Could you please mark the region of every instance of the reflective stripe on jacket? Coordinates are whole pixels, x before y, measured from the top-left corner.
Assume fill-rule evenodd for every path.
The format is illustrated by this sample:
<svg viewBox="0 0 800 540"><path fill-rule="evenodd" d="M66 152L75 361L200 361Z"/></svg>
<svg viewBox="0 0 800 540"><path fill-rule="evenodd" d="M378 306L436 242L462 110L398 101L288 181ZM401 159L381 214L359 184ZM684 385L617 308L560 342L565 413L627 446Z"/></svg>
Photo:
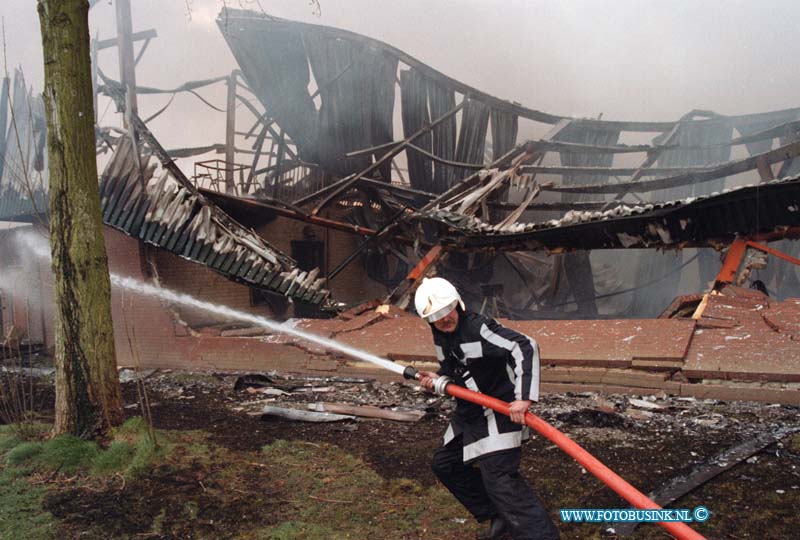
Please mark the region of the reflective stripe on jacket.
<svg viewBox="0 0 800 540"><path fill-rule="evenodd" d="M449 376L456 384L509 402L521 399L539 401L539 352L537 343L527 336L502 326L494 320L474 313L460 311L458 328L452 333L443 333L432 327L436 352L440 365L439 374ZM485 454L520 446L523 437L522 426L513 423L508 417L470 402L458 399L454 417L445 435L445 444L461 433L464 437L464 461L470 461Z"/></svg>

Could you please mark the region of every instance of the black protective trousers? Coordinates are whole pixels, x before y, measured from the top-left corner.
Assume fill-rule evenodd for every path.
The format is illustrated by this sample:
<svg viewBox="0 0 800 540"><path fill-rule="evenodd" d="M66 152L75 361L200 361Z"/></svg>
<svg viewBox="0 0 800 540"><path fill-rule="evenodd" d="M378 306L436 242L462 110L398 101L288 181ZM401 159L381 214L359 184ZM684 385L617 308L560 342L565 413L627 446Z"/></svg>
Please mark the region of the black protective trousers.
<svg viewBox="0 0 800 540"><path fill-rule="evenodd" d="M433 457L432 468L438 478L479 522L498 516L504 519L514 540L558 540L559 533L538 498L524 478L519 474L520 448L497 452L480 457L469 464L463 464L463 446L462 437L458 436L447 445L436 450Z"/></svg>

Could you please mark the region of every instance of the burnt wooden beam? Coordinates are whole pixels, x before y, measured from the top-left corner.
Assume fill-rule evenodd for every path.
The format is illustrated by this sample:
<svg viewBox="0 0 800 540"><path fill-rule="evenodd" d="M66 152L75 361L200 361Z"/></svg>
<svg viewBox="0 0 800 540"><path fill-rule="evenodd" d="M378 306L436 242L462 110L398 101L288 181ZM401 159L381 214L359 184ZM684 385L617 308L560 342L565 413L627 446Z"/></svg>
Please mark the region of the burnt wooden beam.
<svg viewBox="0 0 800 540"><path fill-rule="evenodd" d="M603 167L555 166L527 165L521 167L520 171L524 173L554 174L559 175L583 175L631 176L637 172L638 167L621 168L607 167ZM703 167L650 167L644 171L643 175L674 175L705 170Z"/></svg>
<svg viewBox="0 0 800 540"><path fill-rule="evenodd" d="M131 116L138 116L138 106L136 90L136 73L133 52L132 23L130 0L118 0L115 4L116 23L118 42L118 57L120 72L120 80L124 93L123 125L127 130L134 148L137 148L137 134ZM137 160L137 167L140 177L142 172Z"/></svg>
<svg viewBox="0 0 800 540"><path fill-rule="evenodd" d="M549 187L544 187L545 190L566 193L617 193L631 191L639 193L704 182L749 171L758 168L759 159L768 165L788 160L800 155L800 140L772 150L743 159L727 162L721 165L704 168L694 172L646 181L632 181L609 185L585 185Z"/></svg>
<svg viewBox="0 0 800 540"><path fill-rule="evenodd" d="M605 146L577 143L540 139L527 141L530 144L537 150L544 151L554 151L570 153L595 154L617 154L640 153L650 153L656 151L658 147L649 144L641 145L626 145L622 144L610 146ZM676 145L667 148L678 148Z"/></svg>
<svg viewBox="0 0 800 540"><path fill-rule="evenodd" d="M647 154L646 158L639 167L633 174L629 180L629 184L637 182L656 161L666 149L666 146L671 144L677 138L681 124L676 123L669 132L665 134L663 143L657 146L656 150ZM617 192L613 199L613 202L621 201L633 188L629 187L621 191Z"/></svg>
<svg viewBox="0 0 800 540"><path fill-rule="evenodd" d="M280 216L339 231L363 237L376 235L377 231L373 229L331 219L311 215L301 209L287 203L271 199L253 199L229 196L223 193L200 188L199 192L209 200L218 201L222 198L233 200L240 205L269 210ZM394 240L407 245L413 245L415 241L398 235Z"/></svg>
<svg viewBox="0 0 800 540"><path fill-rule="evenodd" d="M796 427L788 428L782 427L773 431L760 434L753 438L721 452L695 465L690 473L672 479L659 489L649 493L648 497L659 505L665 507L698 487L776 442L800 430ZM613 523L613 527L617 534L624 536L632 534L639 523L635 522Z"/></svg>
<svg viewBox="0 0 800 540"><path fill-rule="evenodd" d="M509 227L515 223L541 191L540 186L535 181L536 173L531 173L528 182L529 190L519 207L515 209L498 224L501 229ZM560 121L546 134L543 140L550 141L560 134L571 123L566 121ZM544 158L545 154L541 153L536 164L540 165Z"/></svg>
<svg viewBox="0 0 800 540"><path fill-rule="evenodd" d="M404 141L392 141L375 146L354 151L346 153L345 157L349 158L365 154L370 154L376 151L395 146L400 144Z"/></svg>
<svg viewBox="0 0 800 540"><path fill-rule="evenodd" d="M461 102L452 109L426 126L424 126L408 137L400 144L394 147L374 162L368 167L357 174L347 177L341 181L334 185L335 186L313 210L311 214L316 215L339 195L348 189L358 180L364 176L371 173L376 170L386 161L391 159L406 148L407 145L424 134L430 131L439 124L454 115L464 107L468 98L464 98Z"/></svg>
<svg viewBox="0 0 800 540"><path fill-rule="evenodd" d="M427 211L437 207L443 207L452 205L467 196L469 191L473 191L484 180L479 173L475 173L458 184L424 207L421 211ZM493 162L487 169L501 166L512 160L511 167L517 169L527 162L538 160L540 163L544 156L544 152L536 148L535 144L529 142L513 148L503 156ZM567 119L557 122L545 136L542 142L548 142L565 128L570 123Z"/></svg>
<svg viewBox="0 0 800 540"><path fill-rule="evenodd" d="M730 145L737 145L780 137L793 130L800 128L800 120L794 120L745 136L742 136L731 140Z"/></svg>
<svg viewBox="0 0 800 540"><path fill-rule="evenodd" d="M428 211L439 206L443 206L449 204L465 192L479 184L482 179L479 171L467 177L431 201L422 208L420 212ZM515 147L486 167L488 169L498 167L505 164L509 161L526 152L527 145L523 144Z"/></svg>
<svg viewBox="0 0 800 540"><path fill-rule="evenodd" d="M257 119L263 116L248 99L236 93L236 98L246 106ZM280 141L283 137L283 135L276 132L272 126L272 122L264 123L271 136L276 140ZM295 152L291 150L285 142L280 142L281 145L284 150L293 160L300 161Z"/></svg>
<svg viewBox="0 0 800 540"><path fill-rule="evenodd" d="M437 156L432 153L417 146L409 143L407 147L416 151L432 160L432 161L455 167L474 170L480 170L486 167L482 164L460 162L448 160Z"/></svg>
<svg viewBox="0 0 800 540"><path fill-rule="evenodd" d="M255 176L257 173L256 168L262 154L264 141L265 141L268 125L265 123L261 131L257 137L253 147L255 154L254 154L247 180L242 189L243 194L248 192Z"/></svg>
<svg viewBox="0 0 800 540"><path fill-rule="evenodd" d="M151 41L151 39L146 39L136 56L134 60L134 66L138 65L139 62L143 56Z"/></svg>

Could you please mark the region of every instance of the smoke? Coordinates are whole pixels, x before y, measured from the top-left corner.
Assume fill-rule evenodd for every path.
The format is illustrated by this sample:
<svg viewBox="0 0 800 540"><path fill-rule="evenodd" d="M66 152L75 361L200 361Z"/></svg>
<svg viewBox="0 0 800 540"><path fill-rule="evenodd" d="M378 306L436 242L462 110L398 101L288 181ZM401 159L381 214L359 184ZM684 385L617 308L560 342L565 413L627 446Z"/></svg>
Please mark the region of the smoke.
<svg viewBox="0 0 800 540"><path fill-rule="evenodd" d="M15 246L19 254L23 259L27 265L35 264L37 260L45 260L49 262L51 258L49 239L42 233L36 232L31 228L18 232L15 236Z"/></svg>
<svg viewBox="0 0 800 540"><path fill-rule="evenodd" d="M9 298L12 297L25 299L33 307L40 307L41 290L48 285L42 280L42 261L49 261L50 255L49 243L46 237L34 231L32 227L22 227L8 232L10 238L6 244L8 249L4 251L4 260L8 263L0 267L0 293Z"/></svg>

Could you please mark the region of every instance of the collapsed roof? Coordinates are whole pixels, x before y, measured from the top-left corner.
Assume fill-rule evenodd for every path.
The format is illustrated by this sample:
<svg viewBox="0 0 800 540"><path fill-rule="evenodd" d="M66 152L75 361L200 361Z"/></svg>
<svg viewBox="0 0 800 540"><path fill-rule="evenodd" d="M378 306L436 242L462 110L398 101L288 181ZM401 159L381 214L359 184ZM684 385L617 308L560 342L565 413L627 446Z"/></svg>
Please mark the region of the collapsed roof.
<svg viewBox="0 0 800 540"><path fill-rule="evenodd" d="M418 212L401 214L402 222L426 221L440 224L435 242L464 249L555 250L644 247L718 246L738 236L770 233L778 236L800 226L800 213L791 210L797 206L797 177L773 182L800 172L800 108L738 116L724 116L708 111L692 111L675 122L617 121L572 118L546 113L496 98L451 78L388 44L345 30L279 19L265 14L225 8L217 20L250 88L264 107L263 125L275 123L290 137L300 158L336 174L325 187L288 201L314 215L355 188L374 190L383 202L392 201L415 208ZM553 126L540 140L517 142L521 119ZM757 170L756 187L726 192L725 177ZM622 133L658 132L652 144L620 144ZM393 140L395 93L399 90L403 140ZM392 177L393 158L404 152L409 181ZM559 211L561 218L534 221L532 211ZM614 160L638 155L645 156L633 165L614 167ZM751 156L732 160L732 148L743 145ZM562 166L543 165L544 158L557 152ZM413 234L414 227L394 227L394 234ZM549 192L550 202L534 201Z"/></svg>
<svg viewBox="0 0 800 540"><path fill-rule="evenodd" d="M140 240L207 267L237 282L313 304L320 304L329 300L329 292L323 288L325 277L319 277L319 268L302 272L293 260L268 243L254 232L242 226L205 197L174 167L164 167L160 178L154 179L155 165L149 166L150 156L145 156L137 163L138 152L133 152L133 145L128 137L123 136L101 178L100 191L104 223Z"/></svg>

